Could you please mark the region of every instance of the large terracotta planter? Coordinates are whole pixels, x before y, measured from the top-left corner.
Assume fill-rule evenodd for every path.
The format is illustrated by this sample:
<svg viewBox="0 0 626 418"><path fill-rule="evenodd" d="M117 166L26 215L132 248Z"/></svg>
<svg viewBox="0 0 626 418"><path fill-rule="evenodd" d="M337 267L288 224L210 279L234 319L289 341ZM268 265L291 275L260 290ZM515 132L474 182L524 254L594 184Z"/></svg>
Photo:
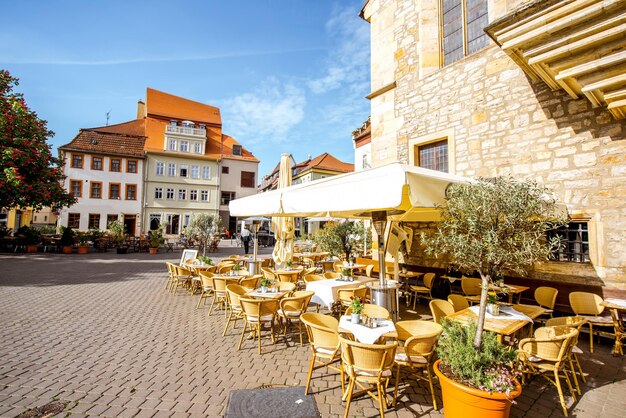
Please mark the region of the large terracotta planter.
<svg viewBox="0 0 626 418"><path fill-rule="evenodd" d="M63 246L63 254L72 254L73 250L73 247L71 246Z"/></svg>
<svg viewBox="0 0 626 418"><path fill-rule="evenodd" d="M158 246L157 248L151 247L149 247L149 253L152 254L157 254L158 252Z"/></svg>
<svg viewBox="0 0 626 418"><path fill-rule="evenodd" d="M78 255L79 254L88 254L89 252L89 246L87 245L79 245L77 248Z"/></svg>
<svg viewBox="0 0 626 418"><path fill-rule="evenodd" d="M521 386L517 382L517 387L515 391L507 395L500 393L490 393L469 387L459 383L447 377L440 372L438 367L441 360L437 360L433 367L435 373L438 377L442 389L444 412L444 417L449 418L470 417L493 418L505 418L509 416L512 400L520 395L522 390Z"/></svg>
<svg viewBox="0 0 626 418"><path fill-rule="evenodd" d="M35 243L34 245L30 244L26 246L26 249L27 253L36 253L37 251L37 246Z"/></svg>

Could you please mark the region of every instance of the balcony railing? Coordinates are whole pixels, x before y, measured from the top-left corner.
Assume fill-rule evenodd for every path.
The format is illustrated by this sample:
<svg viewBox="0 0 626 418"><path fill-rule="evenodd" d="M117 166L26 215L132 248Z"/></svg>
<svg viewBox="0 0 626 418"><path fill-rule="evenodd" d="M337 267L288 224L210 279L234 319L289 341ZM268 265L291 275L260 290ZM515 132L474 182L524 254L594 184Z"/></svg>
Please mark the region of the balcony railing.
<svg viewBox="0 0 626 418"><path fill-rule="evenodd" d="M206 128L196 128L180 126L166 125L166 133L181 135L192 136L190 137L206 138Z"/></svg>

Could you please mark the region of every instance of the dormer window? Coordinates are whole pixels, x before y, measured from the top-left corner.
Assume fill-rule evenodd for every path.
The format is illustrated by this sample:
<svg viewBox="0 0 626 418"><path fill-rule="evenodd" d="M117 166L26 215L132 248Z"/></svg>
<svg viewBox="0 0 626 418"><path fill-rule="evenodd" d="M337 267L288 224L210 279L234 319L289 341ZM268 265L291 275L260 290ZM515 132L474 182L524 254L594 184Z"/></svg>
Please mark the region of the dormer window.
<svg viewBox="0 0 626 418"><path fill-rule="evenodd" d="M177 120L170 120L170 125L173 126L177 126L177 122L178 124Z"/></svg>
<svg viewBox="0 0 626 418"><path fill-rule="evenodd" d="M182 124L183 127L187 127L192 128L195 126L194 122L188 121L183 121Z"/></svg>
<svg viewBox="0 0 626 418"><path fill-rule="evenodd" d="M242 154L242 146L240 145L233 145L232 151L234 156L241 156Z"/></svg>

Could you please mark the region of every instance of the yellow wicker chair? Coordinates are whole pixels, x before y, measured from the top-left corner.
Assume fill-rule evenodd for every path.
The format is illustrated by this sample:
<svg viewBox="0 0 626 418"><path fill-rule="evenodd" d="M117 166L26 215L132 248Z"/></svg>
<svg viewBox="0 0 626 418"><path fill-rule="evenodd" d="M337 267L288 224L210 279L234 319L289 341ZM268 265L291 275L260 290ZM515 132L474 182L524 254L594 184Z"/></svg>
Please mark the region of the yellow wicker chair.
<svg viewBox="0 0 626 418"><path fill-rule="evenodd" d="M365 275L368 277L372 277L372 272L375 266L374 264L370 264L366 266L365 271Z"/></svg>
<svg viewBox="0 0 626 418"><path fill-rule="evenodd" d="M278 280L279 281L283 283L297 283L299 274L298 270L293 272L287 273L275 273L276 276Z"/></svg>
<svg viewBox="0 0 626 418"><path fill-rule="evenodd" d="M263 324L269 324L271 333L272 342L275 343L274 326L275 319L279 304L278 299L249 299L240 297L239 302L243 311L244 325L237 350L240 350L245 336L245 333L248 328L252 331L255 338L258 339L258 351L261 355L261 333Z"/></svg>
<svg viewBox="0 0 626 418"><path fill-rule="evenodd" d="M199 275L201 283L200 285L201 293L198 303L196 307L198 309L203 301L206 303L206 299L211 296L214 292L212 280L211 280L214 274L208 271L200 271Z"/></svg>
<svg viewBox="0 0 626 418"><path fill-rule="evenodd" d="M438 323L436 324L441 324L442 320L449 315L455 313L453 305L449 302L445 300L437 299L433 299L429 304L430 309L433 317L433 322Z"/></svg>
<svg viewBox="0 0 626 418"><path fill-rule="evenodd" d="M583 354L583 351L577 346L579 333L572 343L569 351L567 354L567 359L570 370L574 378L574 382L579 396L581 393L577 377L577 375L581 377L582 381L587 382L578 359L578 354ZM581 327L587 322L583 317L575 316L571 316L569 317L561 317L548 319L545 324L546 327L561 326L566 326L574 328L580 331Z"/></svg>
<svg viewBox="0 0 626 418"><path fill-rule="evenodd" d="M168 279L166 283L166 290L170 291L170 289L174 281L174 278L177 274L176 269L176 265L170 262L166 262L166 264L168 272Z"/></svg>
<svg viewBox="0 0 626 418"><path fill-rule="evenodd" d="M233 321L233 329L235 329L237 320L239 319L243 319L243 313L240 302L240 298L245 296L248 291L249 290L238 284L226 284L226 293L228 309L228 316L223 333L224 337L231 321Z"/></svg>
<svg viewBox="0 0 626 418"><path fill-rule="evenodd" d="M343 269L344 263L342 260L333 262L333 271L338 272L336 273L341 273Z"/></svg>
<svg viewBox="0 0 626 418"><path fill-rule="evenodd" d="M304 282L307 283L308 283L321 280L326 280L326 278L324 276L316 274L309 274L305 276L304 277Z"/></svg>
<svg viewBox="0 0 626 418"><path fill-rule="evenodd" d="M595 294L586 292L572 292L569 296L569 301L573 311L577 316L581 316L586 319L589 326L590 342L590 352L593 353L593 336L594 326L601 327L613 327L613 320L609 317L604 317L599 315L604 311L604 306L600 304L604 301L601 297Z"/></svg>
<svg viewBox="0 0 626 418"><path fill-rule="evenodd" d="M224 313L225 319L227 316L227 302L226 287L230 282L226 279L214 277L211 278L214 295L211 305L209 309L208 314L210 316L214 308L220 307L224 309Z"/></svg>
<svg viewBox="0 0 626 418"><path fill-rule="evenodd" d="M262 276L260 275L253 275L255 276L244 277L238 280L239 285L247 289L248 290L253 290L257 288L258 287L258 283Z"/></svg>
<svg viewBox="0 0 626 418"><path fill-rule="evenodd" d="M367 304L363 304L363 308L362 315L366 315L367 317L389 319L390 315L389 311L385 308L381 306L365 303ZM345 312L345 315L351 315L351 308L349 305Z"/></svg>
<svg viewBox="0 0 626 418"><path fill-rule="evenodd" d="M338 299L341 303L343 307L348 307L350 304L353 298L359 297L361 301L365 301L367 296L368 288L364 286L360 286L353 288L342 288L338 289L337 293Z"/></svg>
<svg viewBox="0 0 626 418"><path fill-rule="evenodd" d="M393 369L395 356L398 343L380 344L366 344L346 339L340 336L342 364L349 378L349 382L346 394L346 405L344 418L349 417L349 409L353 396L366 393L379 403L380 417L384 418L385 409L390 406L386 392L390 381L393 376ZM357 394L352 394L356 385L361 389Z"/></svg>
<svg viewBox="0 0 626 418"><path fill-rule="evenodd" d="M295 283L287 282L278 282L273 285L280 291L287 291L289 292L285 297L289 296L291 293L295 291L297 286Z"/></svg>
<svg viewBox="0 0 626 418"><path fill-rule="evenodd" d="M401 378L401 372L402 368L407 369L410 375L416 379L420 379L428 382L431 394L434 409L437 409L436 397L435 397L432 379L432 367L436 344L439 336L443 332L443 327L439 324L428 321L421 321L405 321L412 324L408 327L404 326L404 330L410 333L403 346L397 348L395 359L395 363L397 368L396 375L396 384L394 394L394 406L396 405L399 382Z"/></svg>
<svg viewBox="0 0 626 418"><path fill-rule="evenodd" d="M480 300L480 296L482 289L482 280L478 278L472 278L462 277L461 284L462 289L463 293L470 304L478 303Z"/></svg>
<svg viewBox="0 0 626 418"><path fill-rule="evenodd" d="M270 269L265 267L261 267L261 272L263 277L268 279L271 280L276 280L276 275Z"/></svg>
<svg viewBox="0 0 626 418"><path fill-rule="evenodd" d="M336 279L342 277L340 272L324 272L323 275L326 279Z"/></svg>
<svg viewBox="0 0 626 418"><path fill-rule="evenodd" d="M315 292L309 291L295 291L292 296L283 298L279 302L278 317L282 327L284 319L284 335L286 336L288 325L294 321L298 321L300 345L303 346L302 331L302 321L300 321L301 315L306 312L310 301Z"/></svg>
<svg viewBox="0 0 626 418"><path fill-rule="evenodd" d="M555 327L543 327L536 330L534 338L527 338L520 341L518 353L524 375L541 375L556 386L564 415L568 415L567 408L561 386L560 377L564 377L573 398L576 399L576 395L573 389L566 370L567 360L567 354L578 333L577 329L565 326L559 326Z"/></svg>
<svg viewBox="0 0 626 418"><path fill-rule="evenodd" d="M447 299L452 305L454 309L455 313L456 312L460 311L469 307L469 304L467 300L464 296L456 294L450 294Z"/></svg>
<svg viewBox="0 0 626 418"><path fill-rule="evenodd" d="M545 286L541 286L536 289L534 293L534 297L537 304L545 309L546 309L546 314L552 317L553 312L556 299L558 292L556 288Z"/></svg>
<svg viewBox="0 0 626 418"><path fill-rule="evenodd" d="M623 355L623 350L622 345L624 340L626 340L626 329L622 315L621 311L614 309L610 309L610 312L613 322L615 337L614 355Z"/></svg>
<svg viewBox="0 0 626 418"><path fill-rule="evenodd" d="M174 265L176 273L173 279L171 289L175 294L179 286L190 288L191 283L193 276L188 268L183 267Z"/></svg>
<svg viewBox="0 0 626 418"><path fill-rule="evenodd" d="M435 277L435 273L426 273L423 278L424 286L413 285L409 286L409 290L412 292L413 304L413 311L416 307L416 302L418 297L424 297L427 299L432 299L431 292L433 281Z"/></svg>
<svg viewBox="0 0 626 418"><path fill-rule="evenodd" d="M232 270L235 265L236 264L225 264L221 266L218 266L218 274L223 274L228 273Z"/></svg>
<svg viewBox="0 0 626 418"><path fill-rule="evenodd" d="M307 395L309 390L313 371L323 367L327 367L340 372L341 376L342 394L344 391L344 386L343 369L333 366L333 364L341 361L338 328L339 322L333 317L316 313L308 312L300 315L300 320L305 326L312 351L305 390L305 395Z"/></svg>

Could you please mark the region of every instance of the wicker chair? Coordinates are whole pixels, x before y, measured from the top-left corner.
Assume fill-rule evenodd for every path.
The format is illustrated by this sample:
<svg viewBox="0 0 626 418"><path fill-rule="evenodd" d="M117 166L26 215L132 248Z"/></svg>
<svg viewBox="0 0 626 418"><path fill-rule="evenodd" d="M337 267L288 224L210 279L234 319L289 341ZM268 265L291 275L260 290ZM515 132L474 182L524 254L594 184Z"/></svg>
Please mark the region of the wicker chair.
<svg viewBox="0 0 626 418"><path fill-rule="evenodd" d="M248 290L253 290L257 288L258 287L258 283L262 276L260 275L253 275L255 276L244 277L240 279L239 280L239 285L243 287Z"/></svg>
<svg viewBox="0 0 626 418"><path fill-rule="evenodd" d="M482 280L478 278L472 278L462 277L461 284L462 289L463 293L470 304L478 303L480 300L480 296L482 289Z"/></svg>
<svg viewBox="0 0 626 418"><path fill-rule="evenodd" d="M441 324L442 320L449 315L455 313L454 306L449 302L445 300L437 299L433 299L429 304L432 316L433 322L438 323L436 324Z"/></svg>
<svg viewBox="0 0 626 418"><path fill-rule="evenodd" d="M342 277L340 272L329 272L331 271L323 273L323 276L327 279L336 279Z"/></svg>
<svg viewBox="0 0 626 418"><path fill-rule="evenodd" d="M398 342L387 344L366 344L348 340L340 336L342 364L349 378L349 383L346 394L346 405L344 418L348 418L350 404L354 395L353 392L356 385L361 389L356 395L367 393L379 404L381 418L384 418L384 410L390 406L387 397L386 391L393 374L394 361Z"/></svg>
<svg viewBox="0 0 626 418"><path fill-rule="evenodd" d="M604 301L601 297L595 294L586 292L572 292L569 296L569 301L573 311L577 316L581 316L586 319L589 326L590 342L590 352L593 353L593 326L606 327L613 327L613 320L609 317L598 316L604 311L604 306L600 304Z"/></svg>
<svg viewBox="0 0 626 418"><path fill-rule="evenodd" d="M302 331L302 321L300 321L300 316L306 312L310 301L315 292L310 291L295 291L292 296L283 298L280 301L279 305L278 316L281 326L283 326L283 319L284 321L284 335L286 336L288 325L297 320L299 327L299 333L300 345L303 346Z"/></svg>
<svg viewBox="0 0 626 418"><path fill-rule="evenodd" d="M244 325L237 350L240 350L244 339L246 330L250 327L250 329L253 333L254 337L258 339L258 351L261 355L261 333L263 324L269 324L271 333L272 342L275 343L274 326L275 319L279 304L278 299L247 299L240 296L239 301L243 312L244 320Z"/></svg>
<svg viewBox="0 0 626 418"><path fill-rule="evenodd" d="M368 277L372 277L372 272L375 266L374 264L370 264L366 266L365 271L365 275Z"/></svg>
<svg viewBox="0 0 626 418"><path fill-rule="evenodd" d="M389 311L385 308L381 306L365 303L367 304L363 304L363 309L362 314L372 318L378 318L389 319L390 315ZM351 315L351 308L349 305L345 312L345 315Z"/></svg>
<svg viewBox="0 0 626 418"><path fill-rule="evenodd" d="M223 274L227 273L231 271L235 265L236 264L225 264L221 266L218 266L218 274Z"/></svg>
<svg viewBox="0 0 626 418"><path fill-rule="evenodd" d="M536 289L534 293L534 297L537 304L547 310L545 314L546 314L552 317L553 312L556 299L558 292L556 288L545 286L541 286Z"/></svg>
<svg viewBox="0 0 626 418"><path fill-rule="evenodd" d="M208 271L199 271L199 277L201 282L200 286L201 294L198 303L196 307L198 309L203 301L206 303L206 299L214 294L212 278L214 274Z"/></svg>
<svg viewBox="0 0 626 418"><path fill-rule="evenodd" d="M452 305L454 309L455 312L465 309L469 307L469 304L467 300L464 296L456 294L450 294L447 299Z"/></svg>
<svg viewBox="0 0 626 418"><path fill-rule="evenodd" d="M265 267L261 267L262 276L270 280L276 280L276 276L272 271Z"/></svg>
<svg viewBox="0 0 626 418"><path fill-rule="evenodd" d="M578 340L578 334L572 343L569 351L567 354L567 359L570 370L574 378L574 382L579 396L581 393L577 376L580 376L583 382L587 382L578 359L578 354L583 354L583 351L577 346ZM574 328L580 331L581 327L587 322L583 317L575 316L571 316L569 317L565 317L551 318L547 320L545 326L566 326Z"/></svg>
<svg viewBox="0 0 626 418"><path fill-rule="evenodd" d="M339 288L337 292L338 299L341 303L343 307L348 307L350 304L353 298L359 297L361 301L365 300L367 296L368 288L364 286L360 286L353 288Z"/></svg>
<svg viewBox="0 0 626 418"><path fill-rule="evenodd" d="M435 273L426 273L423 278L424 286L413 285L409 286L410 293L412 291L413 305L413 311L416 307L416 303L418 296L423 297L427 299L432 299L431 292L433 281L435 277Z"/></svg>
<svg viewBox="0 0 626 418"><path fill-rule="evenodd" d="M233 321L233 329L235 329L237 320L240 319L244 319L243 315L243 311L240 302L240 298L245 296L248 291L249 290L240 285L234 284L226 284L226 293L228 309L228 316L223 333L224 337L231 321Z"/></svg>
<svg viewBox="0 0 626 418"><path fill-rule="evenodd" d="M327 367L340 372L341 376L342 394L344 391L344 386L343 369L332 365L340 361L340 349L337 319L330 316L317 313L308 312L300 315L300 320L305 326L312 351L305 390L305 395L307 395L309 390L313 371L323 367Z"/></svg>
<svg viewBox="0 0 626 418"><path fill-rule="evenodd" d="M340 260L338 261L333 262L333 266L332 270L338 273L341 273L343 269L344 263L344 262Z"/></svg>
<svg viewBox="0 0 626 418"><path fill-rule="evenodd" d="M293 272L287 273L275 273L276 276L278 280L279 281L283 283L297 283L299 274L298 270Z"/></svg>
<svg viewBox="0 0 626 418"><path fill-rule="evenodd" d="M227 302L226 287L229 282L227 279L213 277L211 278L213 289L214 295L208 314L210 316L214 308L222 307L224 310L224 315L226 319L227 315Z"/></svg>
<svg viewBox="0 0 626 418"><path fill-rule="evenodd" d="M324 276L315 274L307 274L309 275L305 275L303 279L305 283L308 283L321 280L326 280L326 278Z"/></svg>
<svg viewBox="0 0 626 418"><path fill-rule="evenodd" d="M170 291L172 285L174 281L174 278L177 274L176 269L176 265L170 262L166 262L166 264L168 272L168 279L166 283L166 290Z"/></svg>
<svg viewBox="0 0 626 418"><path fill-rule="evenodd" d="M436 344L439 336L443 332L443 327L439 324L428 321L421 321L404 321L412 323L409 327L405 326L404 330L409 332L410 337L405 340L404 346L397 348L395 359L395 363L397 367L396 376L396 383L394 395L394 406L396 405L398 389L402 368L407 369L410 375L416 379L420 379L428 382L431 394L434 409L437 409L436 397L435 397L432 379L432 367Z"/></svg>
<svg viewBox="0 0 626 418"><path fill-rule="evenodd" d="M279 283L275 283L275 287L280 291L285 291L289 292L286 296L286 297L296 290L297 285L295 283L287 282L277 282Z"/></svg>
<svg viewBox="0 0 626 418"><path fill-rule="evenodd" d="M187 268L174 265L176 273L173 279L171 288L173 293L177 293L176 292L179 286L185 287L189 288L193 277L190 270Z"/></svg>
<svg viewBox="0 0 626 418"><path fill-rule="evenodd" d="M556 386L564 415L567 416L567 408L561 386L560 377L564 377L573 398L576 399L576 395L573 389L566 370L567 360L567 354L570 349L570 345L574 342L579 331L574 328L563 326L556 327L544 327L536 330L534 338L527 338L520 341L518 354L524 375L541 375ZM553 377L549 376L551 373Z"/></svg>
<svg viewBox="0 0 626 418"><path fill-rule="evenodd" d="M623 356L623 350L622 345L624 340L626 340L626 329L622 315L620 310L614 309L610 309L610 312L613 322L615 337L614 354Z"/></svg>

